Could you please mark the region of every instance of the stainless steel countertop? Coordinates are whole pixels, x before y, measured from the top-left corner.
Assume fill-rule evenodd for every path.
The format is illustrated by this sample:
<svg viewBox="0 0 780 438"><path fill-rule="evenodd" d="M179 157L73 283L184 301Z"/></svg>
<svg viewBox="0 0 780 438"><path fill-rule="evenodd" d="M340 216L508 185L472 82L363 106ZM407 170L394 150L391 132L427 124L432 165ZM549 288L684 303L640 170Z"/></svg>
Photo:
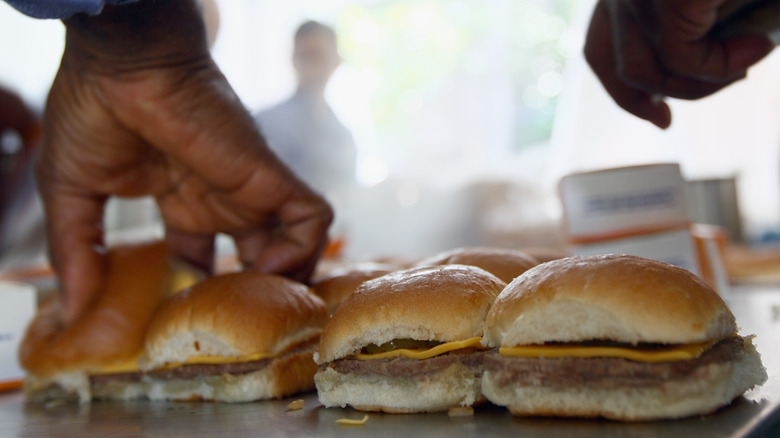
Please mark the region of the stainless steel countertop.
<svg viewBox="0 0 780 438"><path fill-rule="evenodd" d="M680 420L642 423L623 423L600 420L578 420L511 417L504 409L489 405L478 407L473 417L450 418L445 414L423 414L405 415L369 414L369 421L363 426L342 426L335 423L338 418L361 419L364 413L348 409L327 409L318 404L315 393L283 400L242 404L145 402L99 402L88 405L50 403L45 405L26 403L21 392L0 394L0 437L127 437L132 436L155 437L208 437L223 436L231 438L267 436L377 436L389 436L462 437L504 435L528 437L562 437L567 436L590 437L732 437L753 436L780 437L780 286L769 287L738 287L728 301L742 329L741 334L757 334L756 344L769 373L769 380L765 385L748 393L727 407L711 415ZM286 405L296 398L303 398L306 406L300 411L288 411Z"/></svg>

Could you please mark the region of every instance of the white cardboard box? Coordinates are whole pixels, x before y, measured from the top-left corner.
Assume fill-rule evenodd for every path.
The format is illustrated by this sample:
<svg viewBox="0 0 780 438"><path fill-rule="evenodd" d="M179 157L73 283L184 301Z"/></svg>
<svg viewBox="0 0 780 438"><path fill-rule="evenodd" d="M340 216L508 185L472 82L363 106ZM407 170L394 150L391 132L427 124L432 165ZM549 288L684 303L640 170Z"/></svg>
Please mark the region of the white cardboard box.
<svg viewBox="0 0 780 438"><path fill-rule="evenodd" d="M560 194L563 205L565 230L570 240L575 243L609 239L688 226L690 219L685 198L685 184L678 164L670 163L627 167L572 174L562 178L560 185Z"/></svg>
<svg viewBox="0 0 780 438"><path fill-rule="evenodd" d="M21 340L29 323L36 312L36 290L32 285L16 282L0 281L0 388L14 388L19 386L25 374L18 362L18 352Z"/></svg>
<svg viewBox="0 0 780 438"><path fill-rule="evenodd" d="M688 270L697 275L701 275L695 241L688 228L664 232L647 234L619 239L609 240L576 245L572 249L574 254L583 255L614 254L628 254L662 261Z"/></svg>

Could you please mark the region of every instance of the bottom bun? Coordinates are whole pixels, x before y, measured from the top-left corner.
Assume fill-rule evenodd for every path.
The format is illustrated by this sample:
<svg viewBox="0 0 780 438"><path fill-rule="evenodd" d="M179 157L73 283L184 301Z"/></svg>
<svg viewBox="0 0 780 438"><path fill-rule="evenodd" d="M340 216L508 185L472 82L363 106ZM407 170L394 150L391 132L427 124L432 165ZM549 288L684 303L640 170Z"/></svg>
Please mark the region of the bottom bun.
<svg viewBox="0 0 780 438"><path fill-rule="evenodd" d="M83 403L91 401L91 392L89 378L85 372L80 371L58 373L47 377L42 377L30 374L25 378L24 390L27 400L35 402L46 402L52 400L78 401Z"/></svg>
<svg viewBox="0 0 780 438"><path fill-rule="evenodd" d="M312 349L305 349L292 352L273 359L268 365L256 371L243 374L230 374L226 373L189 379L157 379L149 377L144 379L145 393L146 397L152 400L166 400L195 401L200 400L226 402L245 402L278 398L314 389L313 377L317 369L312 357Z"/></svg>
<svg viewBox="0 0 780 438"><path fill-rule="evenodd" d="M513 415L524 416L597 417L625 421L639 421L680 418L711 413L728 404L749 389L764 382L767 377L758 353L750 342L746 342L741 355L729 362L710 363L697 370L696 378L669 380L660 385L646 387L630 386L607 388L595 388L584 385L558 386L543 386L508 384L500 388L496 382L500 380L501 371L484 373L482 391L491 402L507 407Z"/></svg>
<svg viewBox="0 0 780 438"><path fill-rule="evenodd" d="M146 398L146 388L141 379L141 373L129 373L125 375L130 378L120 379L115 379L97 383L92 381L89 388L91 388L92 400L127 400L142 399Z"/></svg>
<svg viewBox="0 0 780 438"><path fill-rule="evenodd" d="M412 377L398 376L386 376L374 374L342 374L332 368L325 367L314 375L320 403L327 407L344 407L348 405L357 410L374 412L403 413L441 412L457 406L469 406L486 401L481 393L481 378L477 376L472 368L460 363L454 363L441 371Z"/></svg>
<svg viewBox="0 0 780 438"><path fill-rule="evenodd" d="M312 358L315 345L309 347L296 350L273 359L265 366L253 372L237 374L224 373L197 376L192 378L158 378L153 376L154 372L148 373L135 372L113 375L105 375L92 379L84 373L63 373L46 381L29 379L25 387L29 399L35 401L45 401L54 399L77 400L88 402L92 400L127 400L138 399L192 401L203 400L225 402L245 402L285 397L296 393L314 390L314 375L318 369Z"/></svg>

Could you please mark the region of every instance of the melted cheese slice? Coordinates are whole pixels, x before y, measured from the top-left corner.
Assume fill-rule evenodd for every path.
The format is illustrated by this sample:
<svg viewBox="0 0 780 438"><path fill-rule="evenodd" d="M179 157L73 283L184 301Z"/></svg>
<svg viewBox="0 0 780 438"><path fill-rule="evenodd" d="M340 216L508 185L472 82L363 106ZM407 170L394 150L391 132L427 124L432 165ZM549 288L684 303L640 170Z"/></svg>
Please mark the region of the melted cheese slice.
<svg viewBox="0 0 780 438"><path fill-rule="evenodd" d="M139 372L139 369L136 358L125 361L116 363L103 366L100 370L93 373L94 374L115 374L124 373Z"/></svg>
<svg viewBox="0 0 780 438"><path fill-rule="evenodd" d="M534 358L555 358L568 357L589 358L598 357L621 358L639 362L663 362L687 360L693 359L699 356L713 344L713 342L707 342L696 344L684 344L656 349L628 348L608 346L602 347L598 346L554 345L533 345L513 347L500 347L499 352L503 356Z"/></svg>
<svg viewBox="0 0 780 438"><path fill-rule="evenodd" d="M432 357L451 351L474 346L481 346L482 337L475 337L464 340L444 343L428 349L398 349L380 353L372 354L366 354L358 353L355 357L359 360L367 360L380 359L401 356L414 359L426 359Z"/></svg>
<svg viewBox="0 0 780 438"><path fill-rule="evenodd" d="M249 362L275 357L278 355L263 353L257 353L251 355L236 357L195 356L189 358L183 362L169 362L157 370L166 370L176 368L184 365L201 364L219 364ZM137 359L133 359L105 366L92 374L112 374L136 372L140 371L137 363Z"/></svg>
<svg viewBox="0 0 780 438"><path fill-rule="evenodd" d="M263 353L256 353L251 355L235 357L198 356L189 357L185 362L170 362L157 369L171 369L186 365L200 364L204 365L233 363L250 362L278 356L277 354Z"/></svg>
<svg viewBox="0 0 780 438"><path fill-rule="evenodd" d="M345 425L364 425L368 421L369 417L368 415L364 415L364 416L361 420L349 419L345 418L339 419L336 420L336 424Z"/></svg>
<svg viewBox="0 0 780 438"><path fill-rule="evenodd" d="M176 269L171 274L166 295L168 297L175 295L184 290L196 284L199 280L198 274L192 270L184 269Z"/></svg>

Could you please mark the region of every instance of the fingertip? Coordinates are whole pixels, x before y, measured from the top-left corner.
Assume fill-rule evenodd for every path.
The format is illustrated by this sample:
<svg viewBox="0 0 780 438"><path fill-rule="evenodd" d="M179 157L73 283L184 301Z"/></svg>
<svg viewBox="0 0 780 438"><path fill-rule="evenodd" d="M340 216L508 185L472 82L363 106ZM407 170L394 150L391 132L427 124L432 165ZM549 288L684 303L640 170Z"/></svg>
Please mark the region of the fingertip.
<svg viewBox="0 0 780 438"><path fill-rule="evenodd" d="M670 108L667 103L662 100L657 100L659 101L652 102L650 117L646 119L661 129L667 129L671 124L671 112Z"/></svg>
<svg viewBox="0 0 780 438"><path fill-rule="evenodd" d="M172 253L176 256L200 270L209 274L213 273L214 269L215 235L210 233L202 234L196 234L178 231L169 227L166 230L166 240Z"/></svg>

